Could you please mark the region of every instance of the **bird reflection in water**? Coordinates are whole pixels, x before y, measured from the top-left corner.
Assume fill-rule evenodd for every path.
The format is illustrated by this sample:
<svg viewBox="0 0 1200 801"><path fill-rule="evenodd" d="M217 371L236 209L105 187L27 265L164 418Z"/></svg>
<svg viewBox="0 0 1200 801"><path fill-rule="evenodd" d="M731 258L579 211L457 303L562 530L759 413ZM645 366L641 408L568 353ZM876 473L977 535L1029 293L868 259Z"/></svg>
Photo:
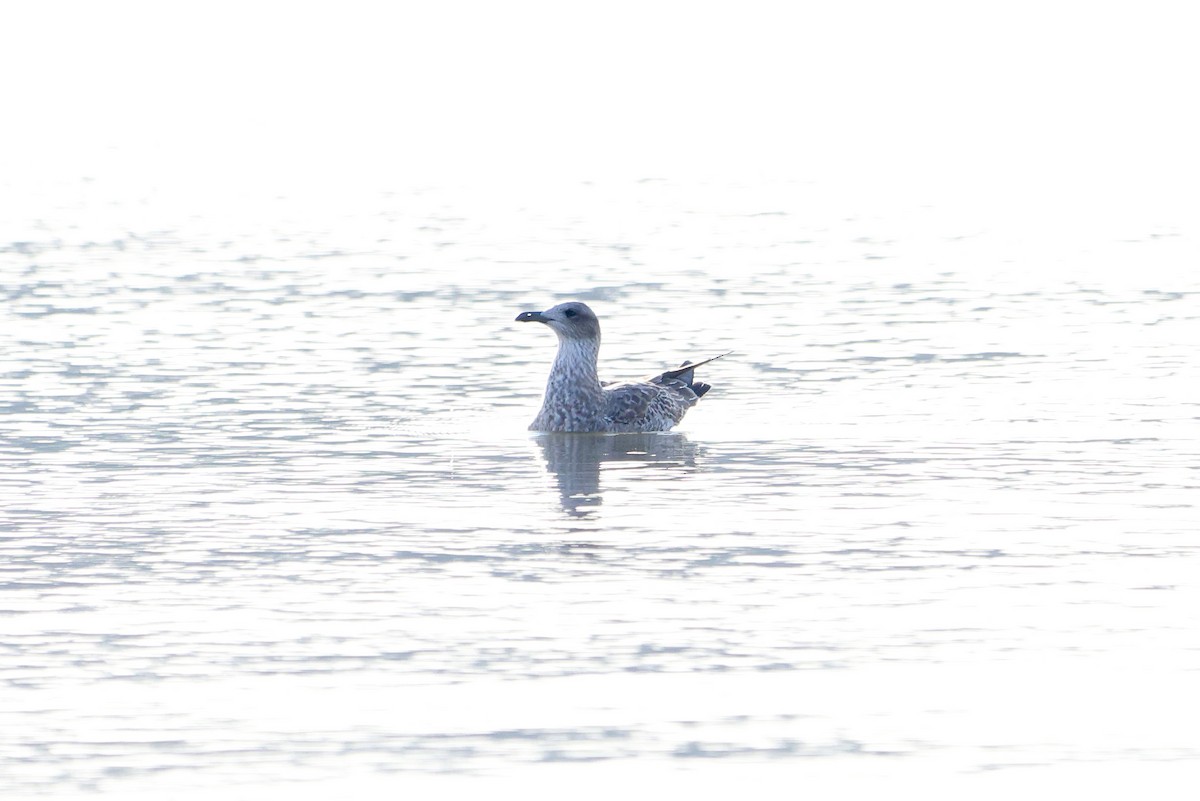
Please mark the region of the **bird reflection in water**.
<svg viewBox="0 0 1200 801"><path fill-rule="evenodd" d="M602 493L600 484L601 464L608 462L638 463L665 469L694 467L699 448L680 433L631 433L611 434L589 433L547 433L536 436L545 458L547 469L557 480L563 511L574 517L589 517L602 504Z"/></svg>

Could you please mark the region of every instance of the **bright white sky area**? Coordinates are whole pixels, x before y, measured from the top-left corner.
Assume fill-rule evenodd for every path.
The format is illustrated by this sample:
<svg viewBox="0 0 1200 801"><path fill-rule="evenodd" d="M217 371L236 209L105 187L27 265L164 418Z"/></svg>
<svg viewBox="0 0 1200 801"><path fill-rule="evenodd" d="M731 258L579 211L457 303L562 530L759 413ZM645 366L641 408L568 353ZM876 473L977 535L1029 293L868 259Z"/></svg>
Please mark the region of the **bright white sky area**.
<svg viewBox="0 0 1200 801"><path fill-rule="evenodd" d="M0 59L6 120L0 131L0 185L86 175L157 184L349 186L409 180L521 180L625 177L790 177L862 186L866 192L966 194L994 202L1040 203L1053 212L1091 202L1194 212L1198 171L1195 83L1200 67L1190 4L1156 2L427 2L49 2L5 4Z"/></svg>
<svg viewBox="0 0 1200 801"><path fill-rule="evenodd" d="M181 3L142 2L63 3L6 4L4 59L9 135L41 157L77 158L114 145L137 155L223 164L244 161L374 156L415 163L451 152L467 165L519 160L591 167L720 162L799 168L856 155L868 164L935 157L1011 164L1124 160L1161 165L1161 155L1193 146L1197 56L1188 3L693 2Z"/></svg>

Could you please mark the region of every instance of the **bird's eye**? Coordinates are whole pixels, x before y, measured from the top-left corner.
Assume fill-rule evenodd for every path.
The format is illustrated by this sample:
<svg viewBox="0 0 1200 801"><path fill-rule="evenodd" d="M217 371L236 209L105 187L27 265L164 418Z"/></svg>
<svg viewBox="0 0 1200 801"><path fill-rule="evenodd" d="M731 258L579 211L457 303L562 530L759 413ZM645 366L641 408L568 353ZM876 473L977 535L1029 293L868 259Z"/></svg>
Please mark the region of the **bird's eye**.
<svg viewBox="0 0 1200 801"><path fill-rule="evenodd" d="M564 316L568 318L572 318L576 316L577 312L573 309L569 309L564 311Z"/></svg>

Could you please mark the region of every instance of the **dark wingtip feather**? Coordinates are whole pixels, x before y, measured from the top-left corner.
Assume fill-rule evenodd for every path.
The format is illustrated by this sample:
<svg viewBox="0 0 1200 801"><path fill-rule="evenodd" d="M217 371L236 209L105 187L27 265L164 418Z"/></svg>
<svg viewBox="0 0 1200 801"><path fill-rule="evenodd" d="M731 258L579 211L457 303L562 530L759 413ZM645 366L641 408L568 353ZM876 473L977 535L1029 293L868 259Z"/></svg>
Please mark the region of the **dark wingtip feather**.
<svg viewBox="0 0 1200 801"><path fill-rule="evenodd" d="M690 384L691 390L695 393L696 397L700 398L712 388L711 385L701 382L694 382Z"/></svg>

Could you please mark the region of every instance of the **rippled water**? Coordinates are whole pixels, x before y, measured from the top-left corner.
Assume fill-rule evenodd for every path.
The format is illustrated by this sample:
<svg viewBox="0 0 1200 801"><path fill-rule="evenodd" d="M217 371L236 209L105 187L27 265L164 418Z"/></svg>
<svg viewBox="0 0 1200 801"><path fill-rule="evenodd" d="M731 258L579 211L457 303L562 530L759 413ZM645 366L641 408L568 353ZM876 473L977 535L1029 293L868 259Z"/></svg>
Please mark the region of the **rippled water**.
<svg viewBox="0 0 1200 801"><path fill-rule="evenodd" d="M848 198L808 184L685 186L654 182L525 187L515 194L446 187L304 203L285 197L114 197L92 182L16 215L0 253L0 419L3 507L0 551L0 787L9 798L106 792L128 797L319 795L471 782L545 788L660 781L695 790L773 777L801 782L995 782L1105 776L1197 776L1200 573L1196 504L1200 409L1193 372L1200 334L1195 232L1149 222L1057 226L943 206ZM592 303L606 328L601 371L619 379L730 350L702 376L715 387L676 432L660 435L534 435L527 432L554 347L548 331L513 324L515 313L569 299Z"/></svg>

